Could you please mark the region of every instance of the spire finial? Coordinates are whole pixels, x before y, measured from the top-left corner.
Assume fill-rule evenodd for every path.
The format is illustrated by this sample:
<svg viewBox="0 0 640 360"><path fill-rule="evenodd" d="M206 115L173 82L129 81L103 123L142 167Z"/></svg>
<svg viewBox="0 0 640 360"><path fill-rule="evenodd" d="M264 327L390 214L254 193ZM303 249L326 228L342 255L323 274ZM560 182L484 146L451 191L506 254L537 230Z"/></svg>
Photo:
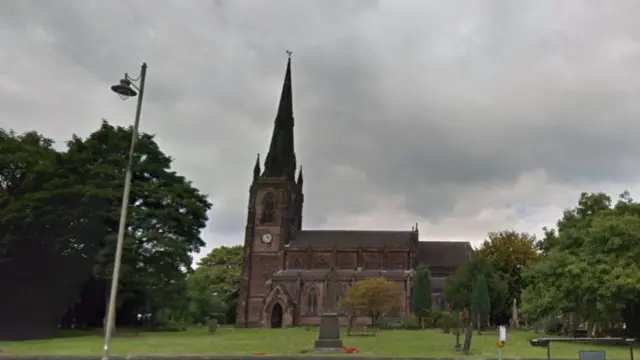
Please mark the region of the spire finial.
<svg viewBox="0 0 640 360"><path fill-rule="evenodd" d="M291 59L292 51L290 50L286 50L286 52L288 56L289 59Z"/></svg>

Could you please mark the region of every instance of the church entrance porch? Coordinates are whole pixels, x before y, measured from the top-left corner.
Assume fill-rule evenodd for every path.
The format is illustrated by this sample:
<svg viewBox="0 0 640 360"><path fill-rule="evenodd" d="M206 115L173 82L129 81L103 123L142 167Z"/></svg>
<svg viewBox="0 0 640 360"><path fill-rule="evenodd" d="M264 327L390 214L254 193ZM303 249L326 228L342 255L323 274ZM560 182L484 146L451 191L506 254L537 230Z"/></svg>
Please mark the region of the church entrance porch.
<svg viewBox="0 0 640 360"><path fill-rule="evenodd" d="M283 285L272 287L268 287L269 293L266 297L262 310L262 323L265 328L284 328L292 326L296 309L296 305L294 300L288 291Z"/></svg>
<svg viewBox="0 0 640 360"><path fill-rule="evenodd" d="M283 322L283 310L282 306L278 303L277 303L275 304L274 304L271 311L270 322L270 327L273 328L282 328Z"/></svg>

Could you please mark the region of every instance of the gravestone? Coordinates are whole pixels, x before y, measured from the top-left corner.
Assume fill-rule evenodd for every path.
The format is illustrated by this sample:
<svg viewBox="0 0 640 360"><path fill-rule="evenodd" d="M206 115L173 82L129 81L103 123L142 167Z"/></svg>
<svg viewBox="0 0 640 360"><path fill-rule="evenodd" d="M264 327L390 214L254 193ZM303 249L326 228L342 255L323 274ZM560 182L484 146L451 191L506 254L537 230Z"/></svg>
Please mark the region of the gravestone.
<svg viewBox="0 0 640 360"><path fill-rule="evenodd" d="M515 329L519 328L519 324L518 311L516 299L513 299L512 312L512 317L510 323L511 328Z"/></svg>
<svg viewBox="0 0 640 360"><path fill-rule="evenodd" d="M207 322L208 331L210 334L214 334L216 331L218 327L218 320L216 319L208 319Z"/></svg>
<svg viewBox="0 0 640 360"><path fill-rule="evenodd" d="M343 352L342 346L343 344L340 335L339 315L337 307L337 296L339 289L339 283L340 279L338 274L333 266L327 274L325 278L325 291L323 299L323 312L321 315L321 321L319 329L319 336L315 343L315 352L324 353L334 353Z"/></svg>

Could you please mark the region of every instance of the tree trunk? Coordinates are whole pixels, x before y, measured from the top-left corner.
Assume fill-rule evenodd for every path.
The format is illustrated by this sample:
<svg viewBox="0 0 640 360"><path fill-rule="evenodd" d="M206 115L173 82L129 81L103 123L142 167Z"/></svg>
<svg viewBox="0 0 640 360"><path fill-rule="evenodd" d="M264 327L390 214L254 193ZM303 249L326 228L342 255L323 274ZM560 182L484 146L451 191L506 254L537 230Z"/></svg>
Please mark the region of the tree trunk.
<svg viewBox="0 0 640 360"><path fill-rule="evenodd" d="M481 335L481 317L479 313L477 316L477 331L478 335Z"/></svg>
<svg viewBox="0 0 640 360"><path fill-rule="evenodd" d="M420 317L421 329L424 330L425 330L425 324L424 317Z"/></svg>
<svg viewBox="0 0 640 360"><path fill-rule="evenodd" d="M595 327L596 323L595 320L591 320L591 318L588 322L587 331L588 336L591 337L595 337Z"/></svg>
<svg viewBox="0 0 640 360"><path fill-rule="evenodd" d="M569 336L571 337L575 337L577 325L577 314L574 312L573 311L570 315L570 319Z"/></svg>
<svg viewBox="0 0 640 360"><path fill-rule="evenodd" d="M347 332L348 336L350 334L353 327L354 320L355 316L353 315L349 315L348 318Z"/></svg>

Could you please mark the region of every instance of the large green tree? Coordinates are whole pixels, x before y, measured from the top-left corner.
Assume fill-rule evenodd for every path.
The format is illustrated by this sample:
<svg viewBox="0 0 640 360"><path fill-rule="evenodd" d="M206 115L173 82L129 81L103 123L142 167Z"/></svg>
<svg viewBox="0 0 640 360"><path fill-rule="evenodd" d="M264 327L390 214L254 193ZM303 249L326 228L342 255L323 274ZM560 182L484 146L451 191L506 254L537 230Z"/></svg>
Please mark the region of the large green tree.
<svg viewBox="0 0 640 360"><path fill-rule="evenodd" d="M57 326L58 320L65 310L76 298L83 283L89 278L96 255L100 248L100 241L110 231L103 221L109 200L84 173L84 166L75 162L72 156L54 150L52 141L35 132L21 134L0 130L0 288L2 292L0 307L0 340L29 339L52 336Z"/></svg>
<svg viewBox="0 0 640 360"><path fill-rule="evenodd" d="M506 309L510 309L513 299L520 300L520 295L525 284L523 283L522 274L525 268L537 258L538 253L535 247L536 241L535 235L524 233L519 233L513 230L506 230L497 232L490 232L476 253L479 258L484 260L492 266L502 277L507 284L508 288L508 292L505 305L500 306Z"/></svg>
<svg viewBox="0 0 640 360"><path fill-rule="evenodd" d="M529 285L522 293L522 312L531 322L547 317L563 316L570 319L570 329L574 329L579 321L587 321L591 334L598 322L615 322L623 317L628 329L637 331L637 316L633 311L640 298L640 210L640 205L632 199L628 193L622 194L618 202L613 207L610 197L602 193L583 193L576 207L565 211L557 224L557 229L546 230L546 236L539 245L544 255L524 272Z"/></svg>
<svg viewBox="0 0 640 360"><path fill-rule="evenodd" d="M413 282L411 297L411 309L413 314L417 317L420 322L422 327L424 328L423 318L428 310L431 309L432 301L432 296L430 279L430 275L427 268L421 264L416 270L415 279Z"/></svg>
<svg viewBox="0 0 640 360"><path fill-rule="evenodd" d="M186 308L186 276L191 271L192 253L199 251L205 244L200 235L207 222L207 212L211 206L206 197L185 178L171 169L172 159L162 152L153 135L142 133L137 140L133 165L133 173L126 234L120 279L119 298L119 323L132 322L140 314L150 314L149 320L153 322L161 312L165 319L180 315ZM71 162L83 169L83 176L91 181L104 197L109 198L109 205L103 221L109 227L109 235L102 238L100 251L96 259L93 274L95 279L106 287L111 280L125 169L131 137L131 128L113 126L104 120L99 129L84 139L75 136L68 143L67 156Z"/></svg>
<svg viewBox="0 0 640 360"><path fill-rule="evenodd" d="M190 311L193 321L202 322L216 314L225 313L227 322L231 323L235 322L236 301L242 264L243 247L239 245L234 246L222 246L214 249L198 262L198 266L195 271L188 279L189 285Z"/></svg>

